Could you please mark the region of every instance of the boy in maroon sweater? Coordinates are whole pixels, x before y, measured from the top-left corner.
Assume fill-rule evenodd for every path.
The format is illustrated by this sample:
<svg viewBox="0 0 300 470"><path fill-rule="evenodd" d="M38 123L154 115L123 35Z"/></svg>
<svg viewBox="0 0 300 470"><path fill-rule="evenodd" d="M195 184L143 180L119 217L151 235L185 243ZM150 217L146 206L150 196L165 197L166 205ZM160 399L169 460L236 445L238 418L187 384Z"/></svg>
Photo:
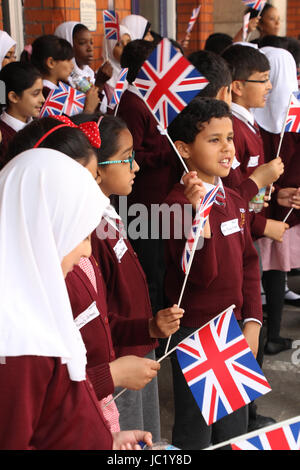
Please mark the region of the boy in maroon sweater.
<svg viewBox="0 0 300 470"><path fill-rule="evenodd" d="M256 355L262 318L262 309L260 295L260 278L258 256L253 244L246 216L247 203L238 193L224 187L225 205L214 204L204 230L204 243L202 248L196 251L182 301L182 307L186 311L179 330L172 338L171 347L213 318L231 304L236 305L235 312L236 317L242 324L244 334L254 354ZM229 107L222 101L205 98L196 98L176 118L169 127L169 133L177 148L190 170L194 172L184 176L184 183L177 183L165 201L170 205L176 202L182 206L184 212L191 203L194 211L204 185L207 190L222 178L228 175L234 158L233 129ZM172 363L175 406L175 422L173 430L173 444L183 449L200 449L247 432L248 412L247 406L238 410L212 425L207 426L195 402L178 364L177 357L172 357ZM184 278L184 274L181 268L181 259L186 240L172 237L177 224L183 224L183 220L176 217L171 224L171 238L166 243L167 266L165 290L168 301L178 301Z"/></svg>

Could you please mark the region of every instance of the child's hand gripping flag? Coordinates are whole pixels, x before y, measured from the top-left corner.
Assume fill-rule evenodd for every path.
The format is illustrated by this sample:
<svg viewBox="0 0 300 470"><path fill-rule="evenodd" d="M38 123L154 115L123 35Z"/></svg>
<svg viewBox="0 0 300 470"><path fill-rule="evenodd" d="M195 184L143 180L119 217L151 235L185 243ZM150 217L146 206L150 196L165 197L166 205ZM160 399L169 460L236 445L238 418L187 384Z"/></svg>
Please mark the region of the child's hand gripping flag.
<svg viewBox="0 0 300 470"><path fill-rule="evenodd" d="M243 335L233 312L233 305L184 340L176 348L177 358L185 378L207 424L210 425L223 417L244 406L262 395L268 393L271 389L260 368Z"/></svg>

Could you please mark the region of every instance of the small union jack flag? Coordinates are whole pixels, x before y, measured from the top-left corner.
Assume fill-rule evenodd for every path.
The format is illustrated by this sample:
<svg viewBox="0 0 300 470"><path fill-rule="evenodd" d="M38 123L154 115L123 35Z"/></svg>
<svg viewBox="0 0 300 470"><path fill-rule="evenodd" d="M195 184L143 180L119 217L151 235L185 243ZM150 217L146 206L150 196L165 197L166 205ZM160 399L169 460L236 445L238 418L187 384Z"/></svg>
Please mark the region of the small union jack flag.
<svg viewBox="0 0 300 470"><path fill-rule="evenodd" d="M255 433L251 433L251 437L246 435L244 439L239 439L235 442L231 443L232 450L300 450L300 416L297 417L270 427L273 429L264 428Z"/></svg>
<svg viewBox="0 0 300 470"><path fill-rule="evenodd" d="M250 16L250 12L245 15L244 14L243 25L243 41L245 41L247 40L249 24Z"/></svg>
<svg viewBox="0 0 300 470"><path fill-rule="evenodd" d="M118 14L113 10L104 10L103 13L104 28L105 34L105 38L108 39L119 41L120 40L119 23Z"/></svg>
<svg viewBox="0 0 300 470"><path fill-rule="evenodd" d="M128 70L128 68L123 68L125 69L122 69L119 76L118 81L115 87L113 95L110 103L111 107L113 107L119 104L124 88L126 81Z"/></svg>
<svg viewBox="0 0 300 470"><path fill-rule="evenodd" d="M250 8L252 8L256 10L262 11L266 3L266 0L254 0L256 1L250 0L242 0L243 3Z"/></svg>
<svg viewBox="0 0 300 470"><path fill-rule="evenodd" d="M83 111L86 97L85 93L77 90L62 82L59 81L58 88L51 91L48 96L44 104L40 114L40 118L43 117L56 116L64 114L68 116L72 116L79 113Z"/></svg>
<svg viewBox="0 0 300 470"><path fill-rule="evenodd" d="M192 30L195 24L200 12L201 6L200 4L198 7L193 9L191 18L190 18L187 29L186 33L191 33Z"/></svg>
<svg viewBox="0 0 300 470"><path fill-rule="evenodd" d="M194 245L196 242L196 237L199 225L201 226L200 230L203 231L206 222L210 213L212 207L215 201L218 205L224 205L225 201L225 195L223 186L219 182L214 188L210 190L200 202L194 218L189 236L186 242L182 257L181 264L182 269L184 273L187 273L189 264L193 250Z"/></svg>
<svg viewBox="0 0 300 470"><path fill-rule="evenodd" d="M262 395L268 393L271 389L251 351L241 331L231 306L208 323L195 332L176 347L177 356L181 369L195 399L207 424L210 425L223 417L244 406Z"/></svg>
<svg viewBox="0 0 300 470"><path fill-rule="evenodd" d="M289 132L300 133L300 103L298 100L300 97L300 92L297 96L293 95L292 96L285 127L285 132Z"/></svg>
<svg viewBox="0 0 300 470"><path fill-rule="evenodd" d="M166 37L159 44L142 66L134 83L150 109L162 127L166 129L171 122L201 90L207 86L208 80L197 71L193 66L180 52L175 49Z"/></svg>
<svg viewBox="0 0 300 470"><path fill-rule="evenodd" d="M48 117L62 115L66 99L68 95L68 90L69 86L61 82L59 82L58 88L52 90L48 95L44 103L40 113L40 118L44 117Z"/></svg>

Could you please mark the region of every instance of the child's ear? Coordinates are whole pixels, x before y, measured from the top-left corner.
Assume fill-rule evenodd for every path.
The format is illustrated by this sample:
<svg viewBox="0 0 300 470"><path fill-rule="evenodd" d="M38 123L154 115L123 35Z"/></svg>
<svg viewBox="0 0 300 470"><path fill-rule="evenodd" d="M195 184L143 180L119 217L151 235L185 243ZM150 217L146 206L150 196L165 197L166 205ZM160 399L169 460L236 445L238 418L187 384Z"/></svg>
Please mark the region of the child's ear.
<svg viewBox="0 0 300 470"><path fill-rule="evenodd" d="M219 90L216 97L217 100L223 101L227 103L230 108L232 103L231 85L230 87L226 86L224 86L219 89Z"/></svg>
<svg viewBox="0 0 300 470"><path fill-rule="evenodd" d="M55 59L54 61L53 57L48 57L45 62L46 67L50 70L52 70L54 68L55 64Z"/></svg>
<svg viewBox="0 0 300 470"><path fill-rule="evenodd" d="M19 97L14 91L10 91L7 96L8 98L8 102L10 102L14 104L18 103L20 98Z"/></svg>
<svg viewBox="0 0 300 470"><path fill-rule="evenodd" d="M243 85L242 81L238 80L234 80L232 83L232 93L233 93L238 96L242 96L243 92Z"/></svg>
<svg viewBox="0 0 300 470"><path fill-rule="evenodd" d="M190 158L190 150L189 145L182 141L175 141L174 144L175 146L182 158L186 159Z"/></svg>

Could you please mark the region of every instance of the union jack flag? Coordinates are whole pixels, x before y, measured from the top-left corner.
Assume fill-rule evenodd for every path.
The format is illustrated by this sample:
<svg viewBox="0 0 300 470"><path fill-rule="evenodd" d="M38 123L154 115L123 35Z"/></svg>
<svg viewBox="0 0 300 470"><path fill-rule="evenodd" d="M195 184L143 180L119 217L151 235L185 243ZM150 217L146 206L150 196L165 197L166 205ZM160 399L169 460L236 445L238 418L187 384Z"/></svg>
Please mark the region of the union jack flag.
<svg viewBox="0 0 300 470"><path fill-rule="evenodd" d="M68 90L69 86L61 82L59 82L58 88L52 90L48 95L44 103L39 116L40 118L45 117L49 117L53 116L62 115L66 99L68 95Z"/></svg>
<svg viewBox="0 0 300 470"><path fill-rule="evenodd" d="M119 41L120 40L119 23L118 14L113 10L104 10L103 13L104 28L105 34L105 38L108 39Z"/></svg>
<svg viewBox="0 0 300 470"><path fill-rule="evenodd" d="M128 70L128 68L123 68L125 69L122 69L119 76L118 81L115 87L113 95L110 103L111 107L113 107L119 104L121 96L123 92L127 76Z"/></svg>
<svg viewBox="0 0 300 470"><path fill-rule="evenodd" d="M256 361L242 333L235 317L231 306L208 323L195 332L176 347L177 356L181 369L195 399L207 424L210 425L223 417L244 406L262 395L268 393L271 389Z"/></svg>
<svg viewBox="0 0 300 470"><path fill-rule="evenodd" d="M40 118L43 117L55 116L65 114L71 116L78 114L83 111L86 97L85 93L77 90L62 82L59 82L58 88L51 91L48 96L44 104L40 113Z"/></svg>
<svg viewBox="0 0 300 470"><path fill-rule="evenodd" d="M250 12L245 15L244 14L243 25L243 41L245 41L247 40L249 24L250 16Z"/></svg>
<svg viewBox="0 0 300 470"><path fill-rule="evenodd" d="M300 450L300 418L299 416L291 420L272 426L272 429L265 428L260 430L255 433L251 433L251 437L246 435L242 438L236 441L231 443L232 450Z"/></svg>
<svg viewBox="0 0 300 470"><path fill-rule="evenodd" d="M250 0L242 0L243 3L250 8L252 8L256 10L262 11L265 5L267 0L254 0L256 1Z"/></svg>
<svg viewBox="0 0 300 470"><path fill-rule="evenodd" d="M166 129L170 123L202 89L206 87L209 82L205 77L201 75L183 55L173 47L170 41L165 37L159 44L142 66L134 83L150 109L162 127Z"/></svg>
<svg viewBox="0 0 300 470"><path fill-rule="evenodd" d="M292 95L290 106L285 126L285 132L289 132L300 133L300 102L299 102L297 98L298 98L300 98L300 94L299 93L297 97L294 95Z"/></svg>
<svg viewBox="0 0 300 470"><path fill-rule="evenodd" d="M191 33L192 30L199 15L201 7L201 5L197 6L199 7L193 9L191 18L190 18L186 33Z"/></svg>
<svg viewBox="0 0 300 470"><path fill-rule="evenodd" d="M193 250L194 245L196 241L196 238L199 225L200 223L200 231L202 232L209 215L214 202L221 205L224 204L225 197L224 188L219 182L214 188L209 191L201 201L198 207L196 214L194 218L189 236L186 242L182 257L181 264L182 269L185 274L187 273L189 264Z"/></svg>

